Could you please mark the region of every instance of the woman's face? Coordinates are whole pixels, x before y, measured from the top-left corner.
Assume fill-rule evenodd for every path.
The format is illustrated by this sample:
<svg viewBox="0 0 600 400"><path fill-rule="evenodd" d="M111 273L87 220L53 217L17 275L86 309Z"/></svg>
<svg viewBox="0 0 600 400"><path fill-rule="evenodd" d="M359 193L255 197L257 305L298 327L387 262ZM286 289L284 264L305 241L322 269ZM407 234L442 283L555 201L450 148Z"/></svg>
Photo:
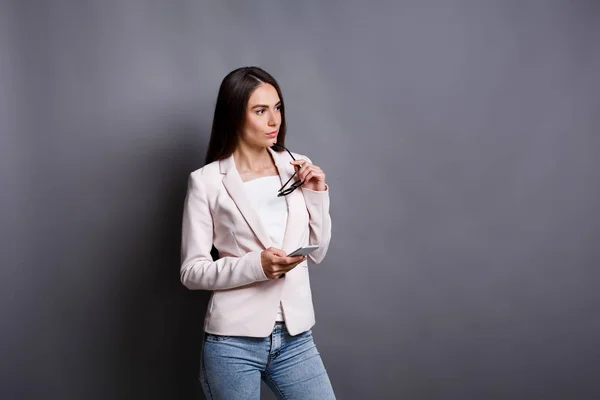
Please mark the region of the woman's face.
<svg viewBox="0 0 600 400"><path fill-rule="evenodd" d="M254 90L249 99L247 104L245 121L242 130L241 140L248 145L253 146L269 147L277 142L277 137L281 123L281 101L275 88L269 84L261 84Z"/></svg>

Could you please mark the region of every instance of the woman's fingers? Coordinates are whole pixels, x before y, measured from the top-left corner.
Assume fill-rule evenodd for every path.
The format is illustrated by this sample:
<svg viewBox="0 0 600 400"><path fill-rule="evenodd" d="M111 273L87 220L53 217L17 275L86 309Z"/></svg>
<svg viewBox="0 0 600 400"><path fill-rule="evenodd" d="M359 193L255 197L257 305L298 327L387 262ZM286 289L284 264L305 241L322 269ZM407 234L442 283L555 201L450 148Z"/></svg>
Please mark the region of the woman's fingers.
<svg viewBox="0 0 600 400"><path fill-rule="evenodd" d="M321 168L313 164L311 164L305 160L297 160L289 162L296 166L300 167L296 172L299 180L305 183L313 179L324 180L325 176Z"/></svg>
<svg viewBox="0 0 600 400"><path fill-rule="evenodd" d="M305 256L294 256L292 257L285 257L284 261L283 259L281 263L281 264L288 265L288 266L291 265L299 263L305 260Z"/></svg>
<svg viewBox="0 0 600 400"><path fill-rule="evenodd" d="M300 159L296 160L290 161L290 164L295 165L302 167L302 165L307 164L308 164L308 161L303 159Z"/></svg>
<svg viewBox="0 0 600 400"><path fill-rule="evenodd" d="M281 249L276 248L272 247L271 247L268 249L272 252L271 253L279 257L285 257L286 255L286 253Z"/></svg>
<svg viewBox="0 0 600 400"><path fill-rule="evenodd" d="M301 262L305 260L306 258L307 257L301 255L299 256L279 256L273 260L275 265L276 264L284 267L292 266Z"/></svg>
<svg viewBox="0 0 600 400"><path fill-rule="evenodd" d="M272 247L265 250L267 260L263 260L261 255L261 260L266 275L271 279L275 279L279 277L294 268L299 264L306 260L307 256L287 256L283 250Z"/></svg>
<svg viewBox="0 0 600 400"><path fill-rule="evenodd" d="M306 256L297 256L289 257L284 255L280 256L271 251L270 258L270 265L266 268L263 267L267 276L271 279L275 279L279 277L294 268L299 264L306 260ZM285 254L282 250L277 251Z"/></svg>
<svg viewBox="0 0 600 400"><path fill-rule="evenodd" d="M314 174L316 173L312 170L309 170L311 171L307 172L302 180L303 182L307 182L309 181L314 177L318 177Z"/></svg>
<svg viewBox="0 0 600 400"><path fill-rule="evenodd" d="M306 160L301 160L303 159L299 160L295 160L290 162L291 164L295 166L296 172L297 173L299 177L301 177L301 173L310 165Z"/></svg>

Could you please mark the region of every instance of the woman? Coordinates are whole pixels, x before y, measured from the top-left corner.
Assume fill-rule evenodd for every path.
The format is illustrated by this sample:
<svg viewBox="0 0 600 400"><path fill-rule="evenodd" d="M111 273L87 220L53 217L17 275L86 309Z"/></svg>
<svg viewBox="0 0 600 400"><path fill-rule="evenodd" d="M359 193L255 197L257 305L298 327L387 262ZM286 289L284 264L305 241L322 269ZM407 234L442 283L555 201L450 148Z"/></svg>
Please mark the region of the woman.
<svg viewBox="0 0 600 400"><path fill-rule="evenodd" d="M329 212L329 194L324 172L304 156L289 152L284 146L286 130L284 102L279 86L271 75L256 66L235 69L225 77L219 90L205 166L190 174L183 216L181 281L187 288L213 291L204 323L205 337L201 368L201 381L207 399L259 399L261 378L281 399L335 399L334 392L312 337L311 328L315 322L309 279L308 258L318 265L325 256L331 235L331 222ZM293 251L308 244L320 247L308 256L286 256ZM219 258L215 261L211 256L212 245L218 250Z"/></svg>

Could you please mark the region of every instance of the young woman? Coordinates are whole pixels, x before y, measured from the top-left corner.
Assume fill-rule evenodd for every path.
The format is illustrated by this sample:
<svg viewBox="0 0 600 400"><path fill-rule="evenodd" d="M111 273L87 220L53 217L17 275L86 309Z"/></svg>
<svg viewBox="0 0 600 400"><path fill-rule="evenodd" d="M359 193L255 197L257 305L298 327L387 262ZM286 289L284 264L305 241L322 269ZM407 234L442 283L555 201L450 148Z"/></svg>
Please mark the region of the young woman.
<svg viewBox="0 0 600 400"><path fill-rule="evenodd" d="M331 236L331 222L329 212L329 192L322 169L312 163L308 157L289 152L284 146L286 131L284 102L279 86L271 75L258 67L244 67L230 72L223 80L219 90L205 166L190 174L183 216L181 281L188 289L212 290L204 325L205 334L200 379L207 399L247 400L260 398L260 382L261 378L280 399L335 399L334 392L311 333L315 320L309 278L308 258L318 265L325 257ZM288 256L292 251L307 245L317 245L318 249L307 256ZM214 245L220 257L213 261L211 250Z"/></svg>

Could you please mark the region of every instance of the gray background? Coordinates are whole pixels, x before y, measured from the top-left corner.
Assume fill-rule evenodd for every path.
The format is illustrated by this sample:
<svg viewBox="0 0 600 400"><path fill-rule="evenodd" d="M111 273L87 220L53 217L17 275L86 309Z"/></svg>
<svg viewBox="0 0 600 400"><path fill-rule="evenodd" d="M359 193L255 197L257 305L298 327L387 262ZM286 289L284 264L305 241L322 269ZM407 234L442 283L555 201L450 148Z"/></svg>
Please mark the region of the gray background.
<svg viewBox="0 0 600 400"><path fill-rule="evenodd" d="M181 216L188 174L203 164L218 85L228 71L242 65L261 65L279 80L288 107L288 147L309 156L325 170L331 189L333 237L328 256L311 274L318 321L313 333L340 399L599 399L600 323L599 306L600 104L600 3L596 1L485 1L305 2L156 0L52 1L2 1L0 11L0 264L0 399L201 399L197 380L199 341L207 294L183 289L178 277Z"/></svg>

